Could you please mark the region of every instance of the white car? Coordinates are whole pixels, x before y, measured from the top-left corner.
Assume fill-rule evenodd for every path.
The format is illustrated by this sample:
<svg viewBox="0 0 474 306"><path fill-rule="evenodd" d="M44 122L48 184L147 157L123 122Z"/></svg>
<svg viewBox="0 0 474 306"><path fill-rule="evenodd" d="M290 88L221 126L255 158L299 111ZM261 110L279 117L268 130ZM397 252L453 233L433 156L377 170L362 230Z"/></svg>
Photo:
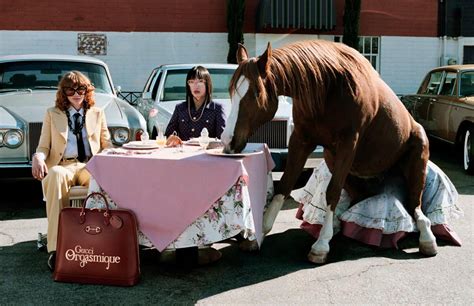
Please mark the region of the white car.
<svg viewBox="0 0 474 306"><path fill-rule="evenodd" d="M232 64L212 64L206 63L202 64L195 63L191 64L184 64L162 65L154 69L151 73L146 83L142 93L142 98L137 101L136 106L146 119L148 131L152 137L156 136L159 125L166 127L177 104L186 100L186 91L185 84L188 71L194 66L199 65L206 67L209 71L212 79L213 89L213 100L217 103L223 105L226 115L229 115L231 107L229 92L229 84L237 66ZM280 97L278 110L273 120L260 127L249 140L249 142L267 143L271 150L278 169L282 167L284 162L281 158L286 158L288 143L291 132L293 128L291 99L284 97Z"/></svg>
<svg viewBox="0 0 474 306"><path fill-rule="evenodd" d="M117 97L107 65L102 61L91 57L58 55L17 55L0 57L0 178L31 177L31 156L36 150L38 143L44 116L47 108L54 106L58 82L67 71L78 70L88 76L95 87L96 106L104 109L113 144L119 146L132 140L137 140L146 129L146 123L143 117L134 107Z"/></svg>

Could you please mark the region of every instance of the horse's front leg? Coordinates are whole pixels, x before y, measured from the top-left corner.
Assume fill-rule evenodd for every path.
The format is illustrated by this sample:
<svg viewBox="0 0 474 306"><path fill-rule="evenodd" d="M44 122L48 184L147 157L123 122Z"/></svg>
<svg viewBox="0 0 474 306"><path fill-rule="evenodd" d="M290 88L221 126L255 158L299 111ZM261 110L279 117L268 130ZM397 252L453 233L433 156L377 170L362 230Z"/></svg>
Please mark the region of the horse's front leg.
<svg viewBox="0 0 474 306"><path fill-rule="evenodd" d="M359 135L357 132L353 134L350 134L340 139L337 144L336 153L332 160L332 176L326 191L326 197L327 209L324 222L317 240L312 246L307 259L313 263L322 264L326 263L328 254L330 249L329 243L333 236L333 220L336 207L339 201L343 186L353 162Z"/></svg>
<svg viewBox="0 0 474 306"><path fill-rule="evenodd" d="M263 219L263 233L266 234L271 231L272 228L278 213L280 211L285 199L291 192L298 178L302 171L309 154L315 149L316 144L310 142L306 139L295 129L290 137L288 152L288 156L284 172L279 184L275 190L275 194L271 202L266 208Z"/></svg>

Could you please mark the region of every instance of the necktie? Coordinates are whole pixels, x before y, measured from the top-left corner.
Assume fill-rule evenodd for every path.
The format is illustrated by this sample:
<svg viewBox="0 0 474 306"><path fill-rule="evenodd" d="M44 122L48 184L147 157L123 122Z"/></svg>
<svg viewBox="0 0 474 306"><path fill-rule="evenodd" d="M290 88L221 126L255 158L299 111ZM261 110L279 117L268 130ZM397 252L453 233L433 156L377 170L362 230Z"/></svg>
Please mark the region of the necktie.
<svg viewBox="0 0 474 306"><path fill-rule="evenodd" d="M83 124L81 116L79 113L75 113L77 114L74 114L74 129L73 133L75 134L77 142L78 154L78 159L81 163L82 162L86 159L84 144L82 136L82 132Z"/></svg>

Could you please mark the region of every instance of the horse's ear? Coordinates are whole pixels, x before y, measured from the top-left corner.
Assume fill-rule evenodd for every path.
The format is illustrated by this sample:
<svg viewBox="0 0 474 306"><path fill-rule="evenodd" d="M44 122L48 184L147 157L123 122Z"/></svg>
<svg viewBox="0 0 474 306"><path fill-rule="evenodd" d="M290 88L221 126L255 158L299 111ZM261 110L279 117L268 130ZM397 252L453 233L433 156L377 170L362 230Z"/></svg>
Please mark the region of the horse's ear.
<svg viewBox="0 0 474 306"><path fill-rule="evenodd" d="M246 49L243 44L239 43L238 42L237 58L237 63L239 64L244 61L248 59L248 53Z"/></svg>
<svg viewBox="0 0 474 306"><path fill-rule="evenodd" d="M262 76L266 76L268 71L269 71L270 61L271 56L272 54L272 50L270 42L268 42L267 48L264 53L260 56L257 62L259 73Z"/></svg>

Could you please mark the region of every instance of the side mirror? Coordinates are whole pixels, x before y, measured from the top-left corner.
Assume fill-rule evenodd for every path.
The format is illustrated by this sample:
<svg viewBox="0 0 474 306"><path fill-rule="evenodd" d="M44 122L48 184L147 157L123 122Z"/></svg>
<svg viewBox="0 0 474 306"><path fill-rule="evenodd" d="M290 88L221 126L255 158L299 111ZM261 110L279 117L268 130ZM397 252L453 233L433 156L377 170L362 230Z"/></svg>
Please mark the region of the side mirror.
<svg viewBox="0 0 474 306"><path fill-rule="evenodd" d="M152 97L152 96L151 92L143 92L142 94L142 98L145 99L151 99Z"/></svg>
<svg viewBox="0 0 474 306"><path fill-rule="evenodd" d="M121 91L121 86L116 86L115 89L115 90L118 95Z"/></svg>

